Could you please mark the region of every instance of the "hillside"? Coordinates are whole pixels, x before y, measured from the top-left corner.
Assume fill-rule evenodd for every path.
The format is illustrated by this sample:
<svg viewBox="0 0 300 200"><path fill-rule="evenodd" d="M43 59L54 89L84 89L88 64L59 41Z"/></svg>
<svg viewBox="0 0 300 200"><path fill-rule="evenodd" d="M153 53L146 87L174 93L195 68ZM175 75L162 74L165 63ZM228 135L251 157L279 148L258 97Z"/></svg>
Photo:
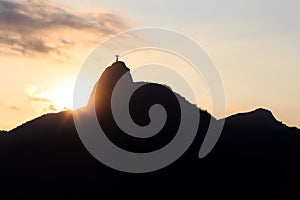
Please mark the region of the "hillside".
<svg viewBox="0 0 300 200"><path fill-rule="evenodd" d="M133 174L116 171L100 163L85 149L75 129L72 112L68 111L55 114L47 114L29 122L5 134L0 134L1 186L3 194L22 197L41 197L45 192L54 197L63 196L76 198L97 195L110 194L124 197L138 197L143 196L154 197L166 195L170 197L184 194L186 198L193 197L221 198L258 199L290 199L300 196L298 192L300 175L300 131L294 128L290 128L277 121L269 110L260 109L247 113L238 114L227 118L223 132L217 144L210 154L203 159L198 159L198 153L207 129L210 120L217 120L208 113L185 101L186 106L200 113L201 119L197 135L191 146L182 157L167 167L158 171L142 174ZM123 133L116 125L110 109L112 90L119 79L123 74L130 71L123 62L118 62L107 68L96 85L92 94L95 98L95 106L98 120L109 139L120 147L129 151L142 153L157 150L174 138L180 118L180 112L176 98L177 94L173 93L170 88L155 83L145 83L138 93L134 93L130 106L131 115L137 124L144 125L149 123L148 110L151 105L159 103L164 106L168 115L164 128L155 136L145 139L136 138ZM128 87L135 87L135 83L128 77ZM92 106L91 101L86 109Z"/></svg>

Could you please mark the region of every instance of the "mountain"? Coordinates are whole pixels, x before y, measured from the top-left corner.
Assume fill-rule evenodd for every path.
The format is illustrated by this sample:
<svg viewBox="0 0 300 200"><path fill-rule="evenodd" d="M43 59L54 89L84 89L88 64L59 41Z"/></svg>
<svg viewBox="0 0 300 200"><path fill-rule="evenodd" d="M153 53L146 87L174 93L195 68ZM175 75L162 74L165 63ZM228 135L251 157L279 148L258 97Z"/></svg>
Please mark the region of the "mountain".
<svg viewBox="0 0 300 200"><path fill-rule="evenodd" d="M240 129L241 128L253 129L257 128L264 129L264 128L276 130L286 127L284 125L276 120L271 111L261 108L255 110L248 113L241 113L227 118L227 124ZM233 124L231 125L231 123L235 123Z"/></svg>
<svg viewBox="0 0 300 200"><path fill-rule="evenodd" d="M129 70L123 62L116 62L106 69L100 78L93 91L89 102L86 108L87 113L93 106L92 102L94 98L97 118L107 137L118 146L129 151L142 153L156 150L167 144L174 138L180 122L180 109L177 96L189 110L198 111L201 117L197 135L189 149L176 161L165 168L154 172L138 174L124 173L110 168L97 161L86 149L82 143L75 128L72 111L67 111L54 114L47 114L26 123L6 133L0 134L0 158L1 196L25 198L86 198L91 196L100 198L104 195L118 196L124 198L146 198L178 197L182 195L187 199L215 198L222 199L228 198L249 199L299 199L300 173L300 130L288 127L276 120L270 111L264 109L260 109L247 113L238 114L227 118L221 137L213 150L203 160L197 157L210 120L217 120L208 113L191 104L178 94L172 92L170 88L155 83L133 82ZM165 125L159 133L152 137L142 139L125 134L117 125L112 115L111 106L112 91L123 74L125 78L124 89L120 91L118 105L122 105L123 100L130 89L141 86L132 96L129 106L131 118L139 125L147 125L150 121L148 114L149 106L156 104L163 105L168 116Z"/></svg>

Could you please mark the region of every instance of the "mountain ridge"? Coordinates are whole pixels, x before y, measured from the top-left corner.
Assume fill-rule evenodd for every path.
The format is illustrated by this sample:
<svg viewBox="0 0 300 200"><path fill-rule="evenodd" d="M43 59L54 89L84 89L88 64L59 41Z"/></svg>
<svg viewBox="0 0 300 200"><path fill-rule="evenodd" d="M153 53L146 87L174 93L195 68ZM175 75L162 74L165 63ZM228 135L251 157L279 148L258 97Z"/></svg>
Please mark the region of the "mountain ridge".
<svg viewBox="0 0 300 200"><path fill-rule="evenodd" d="M225 120L230 122L232 120L237 120L238 117L240 121L243 117L245 119L243 120L256 119L257 121L256 126L262 126L262 124L270 123L269 124L269 126L278 126L295 129L296 130L300 130L298 127L294 126L290 126L281 121L277 119L271 111L265 108L257 108L250 111L238 113L232 115L225 118ZM245 122L241 122L239 123L243 123Z"/></svg>
<svg viewBox="0 0 300 200"><path fill-rule="evenodd" d="M221 119L229 120L232 118L238 117L242 115L249 115L253 114L255 115L258 111L262 111L264 112L272 115L271 119L277 120L275 121L289 128L294 128L292 129L300 130L298 127L294 126L290 126L276 119L272 113L273 112L269 110L262 107L260 108L256 108L252 110L243 112L236 113L224 118ZM40 116L25 122L20 125L15 127L10 130L0 130L0 133L8 133L20 128L33 122L36 120L46 117L50 115L62 114L66 113L75 112L72 110L68 110L66 111L62 111L55 113L46 113ZM211 115L209 112L198 107L200 109L203 111L205 111L209 114ZM183 98L185 97L180 96ZM146 82L144 83L149 83L147 82Z"/></svg>
<svg viewBox="0 0 300 200"><path fill-rule="evenodd" d="M300 130L298 127L294 126L289 126L276 119L271 111L267 109L262 107L259 107L252 110L243 112L236 113L221 119L230 120L239 116L244 116L248 115L255 116L262 115L262 113L265 117L268 116L270 117L270 120L273 119L282 124L290 128L294 128ZM124 62L120 61L114 63L110 66L105 69L101 77L106 76L107 76L106 79L109 78L111 79L113 77L114 80L118 80L124 73L129 72L130 72L130 70L126 65ZM38 117L25 122L20 125L16 127L6 131L4 130L0 130L0 132L9 132L14 130L33 121L49 114L57 114L55 113L47 113ZM183 98L187 102L186 98L175 92L174 92L179 98ZM201 108L202 107L197 107L197 105L193 104L192 105L203 111L206 111ZM168 88L171 90L173 89L166 85L161 85ZM150 82L139 82L141 83L148 84L152 82ZM89 99L87 106L89 106L91 99ZM61 111L57 113L67 112L71 112L69 111ZM133 83L132 77L130 77L130 79ZM209 112L207 113L213 117L215 116L211 115ZM93 93L95 89L96 88L94 88L92 92ZM95 87L98 85L96 83ZM158 84L156 83L151 83L154 84ZM113 76L110 74L114 74Z"/></svg>
<svg viewBox="0 0 300 200"><path fill-rule="evenodd" d="M298 127L294 126L290 126L280 121L273 115L272 111L262 107L259 107L252 110L243 112L236 113L221 119L229 120L232 118L238 117L242 115L249 115L254 114L257 112L262 111L264 112L272 115L272 119L274 119L279 123L289 128L295 129L300 131L300 130ZM0 134L3 133L8 133L20 128L33 122L34 121L47 116L50 115L51 115L74 112L73 110L69 110L65 111L62 111L54 113L53 112L49 113L46 113L40 116L30 120L26 121L23 123L15 127L10 130L0 130ZM205 111L209 114L212 115L208 112L198 107L200 109L203 111ZM185 97L180 96L183 98ZM149 82L144 82L147 83Z"/></svg>
<svg viewBox="0 0 300 200"><path fill-rule="evenodd" d="M44 193L55 196L73 196L80 198L92 195L115 194L124 197L140 196L155 197L163 195L174 196L182 195L194 197L221 198L246 198L253 199L259 197L263 199L292 199L299 196L298 192L300 176L300 131L281 124L273 116L270 111L263 109L255 110L249 113L239 114L226 118L224 128L219 140L211 152L204 159L199 159L198 154L209 125L210 120L217 120L208 113L185 101L184 104L198 111L201 115L197 134L192 144L180 158L165 168L151 173L137 174L125 173L109 168L94 158L82 144L75 127L72 111L65 111L53 114L47 114L30 121L10 131L6 134L0 134L0 171L2 192L10 197L18 191L23 198L24 194L42 197ZM132 138L117 127L110 110L112 91L119 78L126 73L128 68L124 68L125 63L114 63L112 68L106 69L95 86L91 95L95 101L95 106L90 101L87 107L94 106L99 123L110 141L120 147L128 151L141 153L154 151L169 143L176 133L180 119L180 112L175 94L168 88L159 84L147 83L133 95L129 108L132 119L139 125L147 125L149 121L148 111L150 106L158 103L164 106L168 115L165 125L159 133L146 140ZM133 87L144 83L132 81L131 77L127 77L127 87ZM121 71L117 70L121 64Z"/></svg>

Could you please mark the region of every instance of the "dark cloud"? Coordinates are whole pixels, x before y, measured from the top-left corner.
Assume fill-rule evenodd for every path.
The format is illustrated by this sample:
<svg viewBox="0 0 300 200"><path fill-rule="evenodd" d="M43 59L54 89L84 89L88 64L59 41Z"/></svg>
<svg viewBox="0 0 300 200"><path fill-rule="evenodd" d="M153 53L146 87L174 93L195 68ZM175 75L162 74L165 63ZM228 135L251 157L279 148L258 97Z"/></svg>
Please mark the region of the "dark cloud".
<svg viewBox="0 0 300 200"><path fill-rule="evenodd" d="M0 1L0 5L1 7L0 8L12 10L14 9L18 9L19 7L16 3L9 1Z"/></svg>
<svg viewBox="0 0 300 200"><path fill-rule="evenodd" d="M31 1L10 1L0 0L0 45L4 46L0 50L5 51L27 53L40 53L45 54L49 52L59 54L59 49L69 45L74 45L74 41L79 42L89 42L87 41L78 41L78 34L67 34L78 31L93 34L98 38L110 35L116 33L121 30L125 29L125 24L121 18L115 14L107 12L87 12L77 11L52 2L43 0ZM68 35L67 39L58 35L59 31Z"/></svg>
<svg viewBox="0 0 300 200"><path fill-rule="evenodd" d="M10 106L9 108L10 110L21 111L21 108L20 108L16 106Z"/></svg>

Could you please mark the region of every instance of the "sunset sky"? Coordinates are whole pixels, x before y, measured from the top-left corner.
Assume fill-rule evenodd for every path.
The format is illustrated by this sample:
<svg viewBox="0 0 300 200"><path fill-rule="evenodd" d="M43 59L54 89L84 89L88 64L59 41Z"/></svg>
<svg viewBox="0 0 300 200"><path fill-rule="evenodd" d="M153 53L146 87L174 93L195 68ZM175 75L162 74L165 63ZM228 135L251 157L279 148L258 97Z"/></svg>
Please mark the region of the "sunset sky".
<svg viewBox="0 0 300 200"><path fill-rule="evenodd" d="M261 107L271 110L276 118L288 125L300 127L300 53L300 2L296 0L275 1L271 0L239 0L217 1L188 0L184 1L174 0L159 1L155 0L126 1L116 0L105 1L100 0L14 1L6 1L0 0L0 88L0 113L0 130L9 130L29 120L49 112L56 112L72 108L72 92L77 73L85 59L95 47L106 39L120 32L140 27L158 27L171 29L187 35L203 46L216 65L224 84L226 96L226 115L248 111ZM130 66L134 64L129 57L123 60ZM210 111L209 105L203 101L205 105L197 105ZM140 53L139 58L147 57L147 53Z"/></svg>

